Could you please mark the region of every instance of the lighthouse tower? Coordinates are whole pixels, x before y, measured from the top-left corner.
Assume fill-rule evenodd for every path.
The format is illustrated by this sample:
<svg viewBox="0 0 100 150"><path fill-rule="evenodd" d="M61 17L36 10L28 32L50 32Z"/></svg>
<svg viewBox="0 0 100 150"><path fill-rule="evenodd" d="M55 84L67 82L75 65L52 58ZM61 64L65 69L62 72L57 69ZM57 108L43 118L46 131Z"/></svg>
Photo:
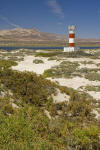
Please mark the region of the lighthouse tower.
<svg viewBox="0 0 100 150"><path fill-rule="evenodd" d="M70 47L64 47L64 52L73 52L79 50L79 47L75 47L75 30L76 28L73 24L72 26L68 26L69 34L69 45L68 46Z"/></svg>

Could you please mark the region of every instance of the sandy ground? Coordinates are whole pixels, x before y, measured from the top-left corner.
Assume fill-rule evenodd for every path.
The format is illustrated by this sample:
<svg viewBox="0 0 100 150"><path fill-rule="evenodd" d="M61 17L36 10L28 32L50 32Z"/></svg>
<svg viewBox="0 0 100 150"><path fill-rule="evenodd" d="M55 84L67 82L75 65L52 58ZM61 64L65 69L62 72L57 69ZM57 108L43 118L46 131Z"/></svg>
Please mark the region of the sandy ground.
<svg viewBox="0 0 100 150"><path fill-rule="evenodd" d="M52 67L58 65L62 62L62 61L63 60L59 61L54 60L48 61L48 58L42 57L29 56L25 56L24 59L24 61L18 62L18 66L13 66L12 69L22 71L31 71L36 73L37 74L43 74L44 71L51 68ZM78 89L82 86L84 86L84 87L88 85L96 86L100 85L100 81L90 81L87 79L80 77L75 77L71 79L59 78L54 78L56 79L48 78L48 79L52 81L57 81L60 85L69 87L77 90ZM78 68L85 68L83 67L90 68L100 68L98 67L94 64L87 64L85 65L80 63L82 61L93 61L95 63L100 63L100 60L96 59L97 60L86 58L77 58L79 59L73 58L67 58L66 61L68 61L75 62L75 61L79 62L80 64L80 67ZM98 100L99 98L100 100L100 92L88 91L89 94L94 98ZM62 101L66 101L64 97L65 96L60 93L56 96L54 96L55 102L60 101L61 101L62 98ZM34 60L36 59L43 60L44 63L37 64L33 63L33 59ZM68 99L68 98L69 97L65 98Z"/></svg>
<svg viewBox="0 0 100 150"><path fill-rule="evenodd" d="M86 92L91 95L94 99L99 100L100 100L100 92L90 91Z"/></svg>
<svg viewBox="0 0 100 150"><path fill-rule="evenodd" d="M77 62L81 65L79 67L80 69L83 68L100 68L95 65L99 63L100 63L100 59L81 58L62 58L62 60L60 61L53 60L49 61L48 62L48 58L42 57L37 57L30 55L32 56L26 56L24 57L24 61L18 62L18 66L13 66L12 69L20 71L31 71L36 73L37 74L43 74L44 71L51 68L52 67L60 64L63 60L72 62ZM93 86L100 86L100 81L90 81L87 79L80 77L79 78L78 76L71 79L61 78L54 78L56 79L48 78L48 79L52 81L57 81L60 85L65 86L72 88L76 90L80 90L81 85L82 86L84 87L88 85ZM65 94L66 93L61 93L60 90L57 90L57 95L52 95L54 104L55 103L58 103L66 101L68 102L70 98L70 96ZM100 92L91 91L87 91L87 93L91 95L94 99L99 100L100 100ZM33 59L34 60L36 59L43 60L44 63L37 64L33 63ZM91 61L95 63L93 64L85 64L87 65L80 63L83 61ZM97 110L93 110L93 112L96 116L97 119L98 117L99 119L100 115ZM45 109L45 113L48 118L51 119L50 113L46 110ZM17 108L18 106L16 104L12 103L12 107ZM37 50L37 52L43 52L43 50ZM12 53L16 53L19 51L13 51L15 52L10 52ZM1 53L5 53L7 52L3 52ZM100 73L100 71L97 72Z"/></svg>
<svg viewBox="0 0 100 150"><path fill-rule="evenodd" d="M76 62L87 61L88 62L89 61L93 61L95 64L100 63L100 59L96 59L84 58L66 58L66 61Z"/></svg>
<svg viewBox="0 0 100 150"><path fill-rule="evenodd" d="M57 95L52 95L53 99L54 104L55 103L58 103L66 101L67 101L68 103L70 96L65 94L66 93L61 93L60 90L57 90Z"/></svg>
<svg viewBox="0 0 100 150"><path fill-rule="evenodd" d="M49 61L48 62L48 58L41 57L29 56L25 56L24 59L24 61L18 62L18 65L17 66L13 66L12 69L20 71L30 71L34 72L38 74L43 74L44 71L51 68L52 67L60 64L61 62L60 60L59 62L55 60ZM37 64L33 63L33 59L34 61L36 59L43 60L44 63Z"/></svg>
<svg viewBox="0 0 100 150"><path fill-rule="evenodd" d="M49 112L50 111L44 110L45 115L51 120L52 118Z"/></svg>
<svg viewBox="0 0 100 150"><path fill-rule="evenodd" d="M73 88L77 90L78 89L82 86L93 85L97 86L100 85L100 81L90 81L87 79L79 77L75 77L70 79L60 78L54 78L56 79L48 78L48 79L52 81L57 81L60 85L69 87Z"/></svg>
<svg viewBox="0 0 100 150"><path fill-rule="evenodd" d="M96 119L100 118L100 115L97 110L93 110L93 114L97 115L95 117Z"/></svg>
<svg viewBox="0 0 100 150"><path fill-rule="evenodd" d="M71 79L58 78L54 79L50 78L47 78L52 81L57 81L60 85L65 86L72 88L76 90L81 90L79 88L82 86L93 85L91 86L96 86L100 85L100 81L90 81L87 79L79 77L75 77ZM100 98L100 92L91 91L87 91L87 93L91 95L94 99L99 100Z"/></svg>

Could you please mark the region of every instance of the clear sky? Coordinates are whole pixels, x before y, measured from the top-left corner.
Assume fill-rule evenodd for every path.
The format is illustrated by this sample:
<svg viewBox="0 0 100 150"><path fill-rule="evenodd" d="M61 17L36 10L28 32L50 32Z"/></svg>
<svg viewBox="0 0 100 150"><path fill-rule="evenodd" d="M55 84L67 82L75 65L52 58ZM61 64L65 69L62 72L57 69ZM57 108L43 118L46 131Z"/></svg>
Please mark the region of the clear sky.
<svg viewBox="0 0 100 150"><path fill-rule="evenodd" d="M8 29L13 28L18 26L24 28L35 28L40 30L41 31L45 32L61 34L65 35L68 34L67 26L73 24L77 25L77 37L86 38L100 38L100 0L0 0L0 29Z"/></svg>

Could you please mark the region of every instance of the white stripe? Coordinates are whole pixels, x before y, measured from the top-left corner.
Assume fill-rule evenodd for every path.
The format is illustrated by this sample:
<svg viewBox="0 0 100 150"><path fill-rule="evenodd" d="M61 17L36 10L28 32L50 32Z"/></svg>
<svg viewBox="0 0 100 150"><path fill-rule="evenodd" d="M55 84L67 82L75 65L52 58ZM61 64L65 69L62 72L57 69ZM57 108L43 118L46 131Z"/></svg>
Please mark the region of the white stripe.
<svg viewBox="0 0 100 150"><path fill-rule="evenodd" d="M74 38L69 38L69 43L74 43Z"/></svg>
<svg viewBox="0 0 100 150"><path fill-rule="evenodd" d="M70 30L69 29L69 33L72 33L70 34L75 33L74 31Z"/></svg>

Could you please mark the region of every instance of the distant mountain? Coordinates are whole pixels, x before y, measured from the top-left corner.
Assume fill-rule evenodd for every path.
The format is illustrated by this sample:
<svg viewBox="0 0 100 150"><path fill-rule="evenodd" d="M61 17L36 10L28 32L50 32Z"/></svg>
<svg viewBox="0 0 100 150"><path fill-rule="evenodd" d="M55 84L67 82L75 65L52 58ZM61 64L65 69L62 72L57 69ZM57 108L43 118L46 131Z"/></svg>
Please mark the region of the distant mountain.
<svg viewBox="0 0 100 150"><path fill-rule="evenodd" d="M22 41L37 43L49 43L47 44L51 43L64 44L68 43L68 37L66 36L54 34L50 33L42 32L36 29L32 28L25 29L19 28L13 28L15 29L7 30L0 30L0 41L9 41L24 42ZM76 38L77 45L78 44L84 44L89 45L91 44L96 45L100 45L100 39L86 39Z"/></svg>
<svg viewBox="0 0 100 150"><path fill-rule="evenodd" d="M20 28L13 28L15 29L7 30L1 30L0 33L0 40L9 40L24 41L62 41L66 39L66 36L63 36L50 33L42 32L40 32L40 31L33 28L24 29Z"/></svg>

